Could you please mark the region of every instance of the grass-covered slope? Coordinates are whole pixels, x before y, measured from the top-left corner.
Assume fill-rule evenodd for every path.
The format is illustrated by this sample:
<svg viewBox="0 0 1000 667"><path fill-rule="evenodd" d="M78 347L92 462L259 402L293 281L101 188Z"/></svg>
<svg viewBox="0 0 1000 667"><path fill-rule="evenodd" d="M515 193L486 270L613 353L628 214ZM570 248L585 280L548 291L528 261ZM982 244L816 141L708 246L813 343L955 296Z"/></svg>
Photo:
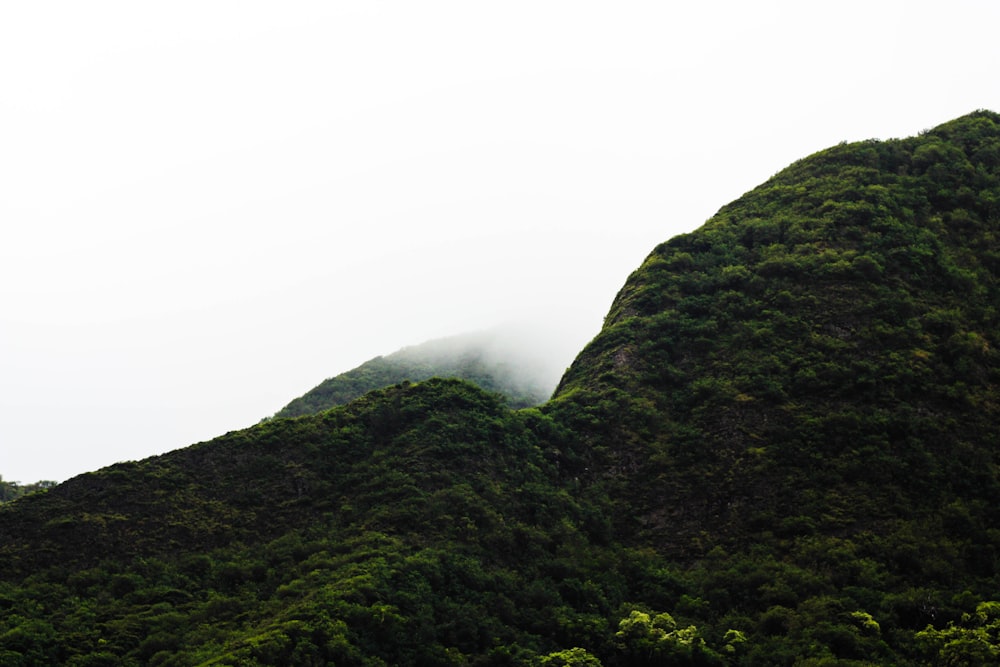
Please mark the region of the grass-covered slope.
<svg viewBox="0 0 1000 667"><path fill-rule="evenodd" d="M531 338L509 326L435 340L404 348L388 355L376 357L351 370L327 379L277 412L274 417L292 417L316 413L351 401L370 391L398 384L405 381L416 382L434 377L455 378L471 381L487 391L503 394L511 407L519 408L541 404L549 398L558 380L558 372L544 351L531 345Z"/></svg>
<svg viewBox="0 0 1000 667"><path fill-rule="evenodd" d="M1000 478L998 474L1000 203L1000 115L979 111L911 139L845 144L804 159L723 209L701 229L661 244L623 286L600 333L567 371L553 399L539 408L513 411L499 397L460 380L434 380L385 388L326 412L268 422L157 458L104 469L0 507L0 664L159 665L585 665L738 664L742 665L995 664L1000 653L1000 576Z"/></svg>

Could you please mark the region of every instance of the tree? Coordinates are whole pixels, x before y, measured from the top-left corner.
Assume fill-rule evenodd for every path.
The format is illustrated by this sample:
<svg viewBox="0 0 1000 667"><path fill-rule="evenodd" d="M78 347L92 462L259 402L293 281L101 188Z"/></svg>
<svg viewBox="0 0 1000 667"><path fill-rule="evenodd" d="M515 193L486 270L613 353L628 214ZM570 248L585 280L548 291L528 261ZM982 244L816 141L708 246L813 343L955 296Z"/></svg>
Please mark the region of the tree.
<svg viewBox="0 0 1000 667"><path fill-rule="evenodd" d="M940 665L973 667L977 665L996 664L1000 661L1000 601L986 601L978 604L973 614L963 614L959 625L951 622L943 630L929 626L915 635L924 657L932 664Z"/></svg>
<svg viewBox="0 0 1000 667"><path fill-rule="evenodd" d="M602 667L600 660L583 648L575 647L570 649L551 653L545 656L541 657L538 663L540 667Z"/></svg>
<svg viewBox="0 0 1000 667"><path fill-rule="evenodd" d="M637 665L684 664L708 664L721 663L720 656L707 647L696 626L692 625L679 629L674 618L669 613L659 613L654 615L638 610L633 610L628 616L620 621L618 630L615 635L617 647L622 651L625 660L622 664Z"/></svg>

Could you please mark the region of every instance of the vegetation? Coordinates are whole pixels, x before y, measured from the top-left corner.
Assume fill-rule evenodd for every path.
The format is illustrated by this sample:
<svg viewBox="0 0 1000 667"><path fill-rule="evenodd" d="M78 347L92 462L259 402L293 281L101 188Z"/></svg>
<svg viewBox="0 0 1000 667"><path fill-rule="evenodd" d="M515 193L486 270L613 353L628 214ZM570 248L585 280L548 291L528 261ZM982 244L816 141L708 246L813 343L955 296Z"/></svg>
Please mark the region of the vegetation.
<svg viewBox="0 0 1000 667"><path fill-rule="evenodd" d="M0 503L8 502L27 494L45 490L54 487L57 483L53 481L41 481L29 484L22 484L18 482L6 481L0 475Z"/></svg>
<svg viewBox="0 0 1000 667"><path fill-rule="evenodd" d="M538 407L512 410L501 396L461 380L432 379L386 387L324 412L275 420L156 458L113 466L0 506L0 665L139 665L939 665L994 665L1000 653L1000 481L997 446L1000 322L1000 116L983 110L909 139L845 144L804 159L723 209L701 229L661 244L624 284L600 333L569 368L552 399Z"/></svg>

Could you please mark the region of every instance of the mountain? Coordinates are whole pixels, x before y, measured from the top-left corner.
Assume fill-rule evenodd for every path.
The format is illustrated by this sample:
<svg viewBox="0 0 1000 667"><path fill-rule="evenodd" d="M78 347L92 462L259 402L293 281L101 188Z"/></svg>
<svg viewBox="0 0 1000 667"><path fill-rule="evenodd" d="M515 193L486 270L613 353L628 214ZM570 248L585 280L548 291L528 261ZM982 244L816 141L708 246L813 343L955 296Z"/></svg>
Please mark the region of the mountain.
<svg viewBox="0 0 1000 667"><path fill-rule="evenodd" d="M782 522L791 533L883 531L902 518L923 514L939 518L947 506L985 527L995 523L999 487L995 476L998 372L1000 233L1000 151L994 114L983 111L908 140L841 145L797 163L722 210L699 231L674 238L655 249L619 292L599 336L579 355L555 394L556 406L567 401L599 410L614 395L621 403L600 413L606 431L593 444L608 451L605 465L625 471L638 532L677 557L696 556L706 547L705 522L711 523L710 540L728 548ZM984 506L957 508L972 496Z"/></svg>
<svg viewBox="0 0 1000 667"><path fill-rule="evenodd" d="M518 408L541 404L549 398L565 365L559 366L559 354L549 345L538 345L540 340L547 340L544 335L522 327L506 326L484 331L428 341L423 344L407 347L385 356L376 357L349 371L327 379L302 396L295 399L274 415L279 418L299 416L318 412L347 403L370 391L405 382L421 381L434 377L452 377L470 381L486 390L504 395L511 407Z"/></svg>
<svg viewBox="0 0 1000 667"><path fill-rule="evenodd" d="M500 396L458 379L435 379L386 387L324 412L264 423L155 458L112 466L0 506L0 664L149 665L971 665L996 664L1000 651L1000 475L998 469L1000 287L1000 115L981 110L908 139L842 144L803 159L727 206L699 229L660 244L622 286L599 333L577 356L547 403L513 411Z"/></svg>

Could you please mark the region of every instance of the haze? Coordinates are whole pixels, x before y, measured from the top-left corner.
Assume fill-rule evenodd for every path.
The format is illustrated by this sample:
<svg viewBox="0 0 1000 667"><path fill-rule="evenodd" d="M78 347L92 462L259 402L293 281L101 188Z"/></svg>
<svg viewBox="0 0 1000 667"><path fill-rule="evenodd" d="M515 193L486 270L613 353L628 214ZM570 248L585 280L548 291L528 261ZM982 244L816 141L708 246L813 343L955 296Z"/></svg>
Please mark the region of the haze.
<svg viewBox="0 0 1000 667"><path fill-rule="evenodd" d="M0 10L0 222L0 474L9 481L60 480L119 461L144 458L253 424L326 378L407 345L527 318L539 332L560 332L565 360L596 333L616 291L656 243L699 226L719 208L796 159L841 141L907 136L978 108L1000 109L997 2L778 2L646 3L529 2L479 3L6 3Z"/></svg>

